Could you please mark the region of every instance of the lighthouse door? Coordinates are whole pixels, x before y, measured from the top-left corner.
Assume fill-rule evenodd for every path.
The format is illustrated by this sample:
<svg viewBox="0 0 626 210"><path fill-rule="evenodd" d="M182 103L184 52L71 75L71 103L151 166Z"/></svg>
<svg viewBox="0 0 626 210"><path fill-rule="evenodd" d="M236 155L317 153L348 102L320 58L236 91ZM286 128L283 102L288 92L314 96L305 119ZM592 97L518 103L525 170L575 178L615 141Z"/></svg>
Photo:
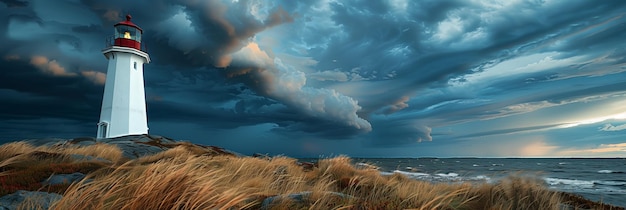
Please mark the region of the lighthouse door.
<svg viewBox="0 0 626 210"><path fill-rule="evenodd" d="M98 132L99 130L98 134L99 132L98 138L107 138L108 124L107 122L100 122L102 123L98 123L98 128L99 126Z"/></svg>

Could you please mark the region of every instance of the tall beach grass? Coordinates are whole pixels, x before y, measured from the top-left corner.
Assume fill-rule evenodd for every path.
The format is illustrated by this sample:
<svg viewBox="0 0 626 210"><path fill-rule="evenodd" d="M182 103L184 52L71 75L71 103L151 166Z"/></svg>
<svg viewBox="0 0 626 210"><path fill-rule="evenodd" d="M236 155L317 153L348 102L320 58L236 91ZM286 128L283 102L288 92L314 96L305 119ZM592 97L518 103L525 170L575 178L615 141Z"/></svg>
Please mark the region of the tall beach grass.
<svg viewBox="0 0 626 210"><path fill-rule="evenodd" d="M0 146L0 183L5 190L0 192L0 196L22 189L62 193L63 198L52 205L51 209L65 210L70 209L553 209L576 208L576 204L567 205L569 201L560 193L546 189L542 182L531 178L511 177L494 184L478 184L460 183L456 184L434 183L414 180L400 174L383 175L376 169L364 167L355 167L350 158L343 156L319 160L314 167L304 167L295 159L281 156L263 159L219 154L209 148L186 144L178 144L163 152L130 160L124 159L119 148L112 145L100 144L84 147L34 147L21 141ZM87 174L87 178L77 183L53 186L43 186L39 183L51 174L79 172ZM70 157L73 153L103 159L108 161L83 160ZM33 207L26 202L23 206Z"/></svg>

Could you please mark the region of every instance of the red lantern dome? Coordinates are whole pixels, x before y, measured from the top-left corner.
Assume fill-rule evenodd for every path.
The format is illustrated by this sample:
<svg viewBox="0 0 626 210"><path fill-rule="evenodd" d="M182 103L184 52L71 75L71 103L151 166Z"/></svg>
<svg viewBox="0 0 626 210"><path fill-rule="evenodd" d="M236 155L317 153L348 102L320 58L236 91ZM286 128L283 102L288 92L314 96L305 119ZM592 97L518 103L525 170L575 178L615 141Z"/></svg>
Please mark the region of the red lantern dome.
<svg viewBox="0 0 626 210"><path fill-rule="evenodd" d="M142 50L141 47L141 39L143 31L140 27L131 22L132 15L127 15L126 20L118 23L114 25L115 29L114 42L114 46L126 47L133 48L138 50Z"/></svg>

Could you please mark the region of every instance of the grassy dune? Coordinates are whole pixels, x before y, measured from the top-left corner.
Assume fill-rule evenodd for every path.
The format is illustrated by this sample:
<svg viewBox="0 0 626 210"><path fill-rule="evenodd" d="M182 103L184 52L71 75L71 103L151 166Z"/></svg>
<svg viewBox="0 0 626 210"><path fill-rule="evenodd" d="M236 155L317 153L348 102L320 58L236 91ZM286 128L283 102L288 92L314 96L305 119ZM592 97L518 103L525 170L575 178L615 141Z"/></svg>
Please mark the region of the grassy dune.
<svg viewBox="0 0 626 210"><path fill-rule="evenodd" d="M540 181L527 178L511 177L495 184L437 184L409 179L401 173L383 177L377 169L355 167L347 156L319 160L315 165L304 165L289 157L258 158L250 157L238 157L217 152L209 147L202 147L187 143L163 146L172 148L157 154L130 160L123 158L121 150L113 145L100 144L84 147L65 146L61 147L34 147L21 141L0 146L0 197L21 189L60 193L64 198L53 204L52 209L263 209L480 209L562 209L566 207L592 209L611 209L611 207L587 201L576 196L547 190ZM40 182L53 174L73 173L74 171L88 174L86 181L80 183L43 186ZM100 160L77 159L71 154L77 154L99 158ZM25 201L21 207L32 209L32 202Z"/></svg>

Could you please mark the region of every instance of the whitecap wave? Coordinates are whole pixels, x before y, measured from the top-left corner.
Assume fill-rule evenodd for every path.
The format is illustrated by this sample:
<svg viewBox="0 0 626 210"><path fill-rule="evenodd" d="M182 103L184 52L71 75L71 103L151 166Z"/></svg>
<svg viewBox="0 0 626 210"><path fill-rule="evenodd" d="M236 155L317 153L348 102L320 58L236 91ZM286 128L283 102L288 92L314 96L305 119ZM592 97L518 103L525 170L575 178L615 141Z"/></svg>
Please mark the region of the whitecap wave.
<svg viewBox="0 0 626 210"><path fill-rule="evenodd" d="M490 181L491 179L490 177L483 175L480 175L476 176L470 179L475 180L481 180Z"/></svg>
<svg viewBox="0 0 626 210"><path fill-rule="evenodd" d="M397 173L405 175L412 178L418 177L422 177L429 176L431 175L426 173L413 172L409 172L397 170L394 170L393 173Z"/></svg>
<svg viewBox="0 0 626 210"><path fill-rule="evenodd" d="M356 163L356 165L358 168L369 169L377 169L375 170L381 169L377 166L365 163L359 162L360 163Z"/></svg>
<svg viewBox="0 0 626 210"><path fill-rule="evenodd" d="M454 173L446 173L448 174L440 173L436 173L438 174L434 174L441 177L458 177L459 175L460 174Z"/></svg>
<svg viewBox="0 0 626 210"><path fill-rule="evenodd" d="M622 181L594 181L594 183L599 185L616 186L626 186L626 182Z"/></svg>
<svg viewBox="0 0 626 210"><path fill-rule="evenodd" d="M395 173L404 175L412 179L424 181L435 182L462 182L466 181L473 182L490 182L491 178L485 175L471 176L461 176L457 173L452 172L446 173L442 173L432 174L416 172L410 172L398 170L395 170L391 172L381 172L381 175L392 175Z"/></svg>
<svg viewBox="0 0 626 210"><path fill-rule="evenodd" d="M557 178L553 178L547 177L549 178L544 178L544 180L547 184L552 186L559 185L566 185L584 187L593 187L594 183L594 181L583 180L565 179Z"/></svg>
<svg viewBox="0 0 626 210"><path fill-rule="evenodd" d="M625 172L618 171L608 170L600 170L598 171L597 172L597 173L610 174L615 173L620 174Z"/></svg>

